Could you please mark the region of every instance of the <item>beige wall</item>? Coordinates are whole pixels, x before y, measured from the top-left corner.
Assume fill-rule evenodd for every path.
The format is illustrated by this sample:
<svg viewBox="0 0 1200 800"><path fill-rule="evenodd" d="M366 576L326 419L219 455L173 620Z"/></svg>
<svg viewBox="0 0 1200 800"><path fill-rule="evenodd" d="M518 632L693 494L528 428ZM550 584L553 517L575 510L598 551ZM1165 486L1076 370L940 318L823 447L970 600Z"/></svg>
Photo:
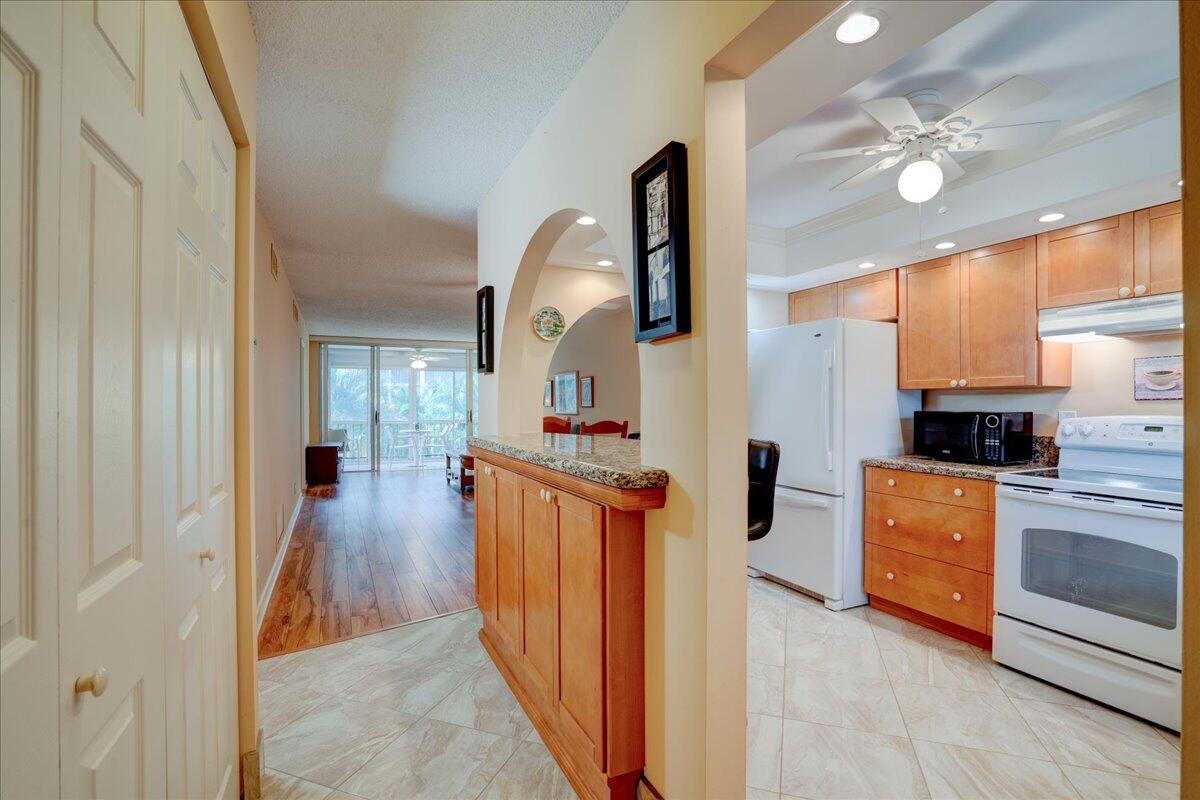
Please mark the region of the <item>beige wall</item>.
<svg viewBox="0 0 1200 800"><path fill-rule="evenodd" d="M623 307L615 309L596 308L583 315L560 339L547 374L547 379L560 372L577 371L583 376L593 376L595 407L580 409L580 414L570 416L572 423L584 422L593 423L600 420L630 421L629 432L639 431L640 409L640 382L637 347L632 340L632 317L627 300L623 300ZM543 409L546 414L554 413L552 409Z"/></svg>
<svg viewBox="0 0 1200 800"><path fill-rule="evenodd" d="M1183 352L1182 335L1139 339L1124 339L1073 345L1072 388L1065 390L975 392L929 391L925 393L924 408L931 410L969 410L1032 411L1035 415L1035 428L1039 434L1054 435L1058 410L1073 410L1081 416L1116 414L1183 415L1182 401L1134 401L1133 396L1133 359L1137 357L1179 355Z"/></svg>
<svg viewBox="0 0 1200 800"><path fill-rule="evenodd" d="M747 325L749 330L763 330L776 327L786 326L788 322L788 293L749 289L747 293Z"/></svg>
<svg viewBox="0 0 1200 800"><path fill-rule="evenodd" d="M255 458L255 556L256 589L261 607L269 599L263 592L276 559L279 544L302 496L303 486L303 450L307 420L307 330L302 317L298 320L293 317L294 296L285 269L281 268L277 278L271 275L270 252L273 236L260 209L256 209L254 301Z"/></svg>

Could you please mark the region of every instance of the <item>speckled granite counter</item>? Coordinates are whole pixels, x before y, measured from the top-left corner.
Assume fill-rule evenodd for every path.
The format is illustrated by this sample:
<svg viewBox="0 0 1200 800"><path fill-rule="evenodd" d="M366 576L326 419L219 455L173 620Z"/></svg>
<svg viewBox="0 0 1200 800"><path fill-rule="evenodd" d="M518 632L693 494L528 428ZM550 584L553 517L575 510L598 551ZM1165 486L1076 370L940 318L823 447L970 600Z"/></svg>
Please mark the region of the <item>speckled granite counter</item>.
<svg viewBox="0 0 1200 800"><path fill-rule="evenodd" d="M641 465L640 441L607 436L584 436L568 434L527 434L515 436L486 436L468 437L467 445L494 452L508 457L621 489L634 489L666 487L669 477L666 471Z"/></svg>
<svg viewBox="0 0 1200 800"><path fill-rule="evenodd" d="M998 473L1038 468L1045 465L1034 462L999 467L940 461L918 456L899 456L897 457L875 457L862 459L862 466L901 470L953 477L989 480L995 481Z"/></svg>

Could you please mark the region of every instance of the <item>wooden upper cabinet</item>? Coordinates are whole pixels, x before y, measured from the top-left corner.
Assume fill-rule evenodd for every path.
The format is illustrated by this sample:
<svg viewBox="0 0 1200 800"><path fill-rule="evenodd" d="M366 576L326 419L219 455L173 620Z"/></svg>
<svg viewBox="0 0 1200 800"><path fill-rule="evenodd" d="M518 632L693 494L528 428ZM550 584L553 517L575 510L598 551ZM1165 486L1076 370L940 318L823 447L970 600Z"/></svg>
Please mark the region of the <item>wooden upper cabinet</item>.
<svg viewBox="0 0 1200 800"><path fill-rule="evenodd" d="M844 281L838 282L838 316L846 318L882 321L894 321L898 318L897 271L893 269Z"/></svg>
<svg viewBox="0 0 1200 800"><path fill-rule="evenodd" d="M789 293L789 325L834 317L838 315L838 288L836 283Z"/></svg>
<svg viewBox="0 0 1200 800"><path fill-rule="evenodd" d="M1119 215L1037 235L1037 305L1038 309L1075 305L1132 296L1134 284L1134 213Z"/></svg>
<svg viewBox="0 0 1200 800"><path fill-rule="evenodd" d="M963 293L961 274L960 255L955 254L908 266L898 271L898 315L899 379L900 389L931 389L954 388L963 372L960 348L961 316Z"/></svg>
<svg viewBox="0 0 1200 800"><path fill-rule="evenodd" d="M1033 386L1038 384L1038 353L1036 291L1036 246L1033 236L962 253L962 278L964 310L961 331L963 366L959 387Z"/></svg>
<svg viewBox="0 0 1200 800"><path fill-rule="evenodd" d="M1134 280L1133 295L1139 296L1182 291L1182 203L1178 201L1134 212Z"/></svg>

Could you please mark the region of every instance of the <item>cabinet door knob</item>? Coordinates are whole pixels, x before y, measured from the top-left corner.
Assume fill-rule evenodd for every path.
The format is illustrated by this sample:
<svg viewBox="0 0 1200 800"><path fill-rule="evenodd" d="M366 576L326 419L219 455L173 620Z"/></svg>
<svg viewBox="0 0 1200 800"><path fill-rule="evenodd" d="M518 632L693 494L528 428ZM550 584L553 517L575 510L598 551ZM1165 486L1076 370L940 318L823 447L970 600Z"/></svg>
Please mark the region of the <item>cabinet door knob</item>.
<svg viewBox="0 0 1200 800"><path fill-rule="evenodd" d="M197 556L202 560L215 561L216 557L216 550L213 548L209 548L202 551Z"/></svg>
<svg viewBox="0 0 1200 800"><path fill-rule="evenodd" d="M485 466L484 469L484 474L488 476L492 476L492 468L489 466Z"/></svg>
<svg viewBox="0 0 1200 800"><path fill-rule="evenodd" d="M952 539L957 542L961 542L963 538L962 533L956 532L952 534Z"/></svg>
<svg viewBox="0 0 1200 800"><path fill-rule="evenodd" d="M895 479L890 478L887 480L887 484L889 487L893 487L897 484L896 483Z"/></svg>
<svg viewBox="0 0 1200 800"><path fill-rule="evenodd" d="M1145 285L1139 285L1134 286L1134 295L1141 295L1145 294L1146 290Z"/></svg>
<svg viewBox="0 0 1200 800"><path fill-rule="evenodd" d="M539 498L543 501L545 501L545 490L543 489L539 489Z"/></svg>
<svg viewBox="0 0 1200 800"><path fill-rule="evenodd" d="M956 488L952 491L956 497L962 497L964 493L962 489L960 488Z"/></svg>
<svg viewBox="0 0 1200 800"><path fill-rule="evenodd" d="M968 381L964 378L959 380L959 388L967 386Z"/></svg>
<svg viewBox="0 0 1200 800"><path fill-rule="evenodd" d="M886 573L886 579L890 581L893 580L895 576L894 573L890 571Z"/></svg>
<svg viewBox="0 0 1200 800"><path fill-rule="evenodd" d="M75 694L81 694L89 692L96 697L101 696L107 688L108 680L108 671L103 667L99 667L92 674L78 677L75 682L74 687Z"/></svg>
<svg viewBox="0 0 1200 800"><path fill-rule="evenodd" d="M894 519L890 518L889 517L886 521L887 526L890 527L894 527L895 523Z"/></svg>
<svg viewBox="0 0 1200 800"><path fill-rule="evenodd" d="M953 388L957 387L959 384L957 380L952 379L949 383L950 387Z"/></svg>
<svg viewBox="0 0 1200 800"><path fill-rule="evenodd" d="M552 503L554 499L554 495L551 491L547 490L545 494L545 502Z"/></svg>
<svg viewBox="0 0 1200 800"><path fill-rule="evenodd" d="M961 601L962 597L961 593L956 591L952 595L953 601L957 602Z"/></svg>
<svg viewBox="0 0 1200 800"><path fill-rule="evenodd" d="M1120 297L1128 297L1131 293L1130 287L1120 287L1118 292Z"/></svg>

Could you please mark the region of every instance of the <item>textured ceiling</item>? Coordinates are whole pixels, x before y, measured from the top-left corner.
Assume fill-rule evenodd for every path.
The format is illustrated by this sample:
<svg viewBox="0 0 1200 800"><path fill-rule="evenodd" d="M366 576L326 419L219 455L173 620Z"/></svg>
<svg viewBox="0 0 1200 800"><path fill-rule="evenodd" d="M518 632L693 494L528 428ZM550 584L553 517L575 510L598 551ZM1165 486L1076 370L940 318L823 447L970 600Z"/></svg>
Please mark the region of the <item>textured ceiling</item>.
<svg viewBox="0 0 1200 800"><path fill-rule="evenodd" d="M257 174L259 200L310 329L314 334L460 340L472 338L476 265L475 208L620 14L625 2L300 2L252 0L251 9L260 45Z"/></svg>

